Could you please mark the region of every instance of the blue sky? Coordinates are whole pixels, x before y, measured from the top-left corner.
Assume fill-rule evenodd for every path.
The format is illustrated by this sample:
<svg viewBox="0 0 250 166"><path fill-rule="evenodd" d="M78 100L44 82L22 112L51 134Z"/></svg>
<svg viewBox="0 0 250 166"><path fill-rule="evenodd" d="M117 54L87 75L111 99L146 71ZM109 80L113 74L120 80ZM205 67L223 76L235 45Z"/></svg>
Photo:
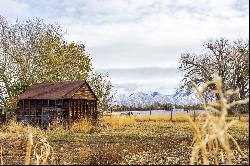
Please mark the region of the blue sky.
<svg viewBox="0 0 250 166"><path fill-rule="evenodd" d="M0 0L0 14L10 20L18 18L23 20L36 17L42 18L46 22L60 24L67 33L66 39L70 41L82 41L86 46L87 52L93 57L93 66L98 70L104 72L108 72L112 82L118 90L118 93L132 93L138 91L159 91L166 94L173 93L178 86L181 79L181 74L177 70L181 53L189 52L200 53L204 51L202 47L203 43L210 39L221 37L226 37L232 40L241 38L248 39L249 33L249 4L248 0L32 0Z"/></svg>

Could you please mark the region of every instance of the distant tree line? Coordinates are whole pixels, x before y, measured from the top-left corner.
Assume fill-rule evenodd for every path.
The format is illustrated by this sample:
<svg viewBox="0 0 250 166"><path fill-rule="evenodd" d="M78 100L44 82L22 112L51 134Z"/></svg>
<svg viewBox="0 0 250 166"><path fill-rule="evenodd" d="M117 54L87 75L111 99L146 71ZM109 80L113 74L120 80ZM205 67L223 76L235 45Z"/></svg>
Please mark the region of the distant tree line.
<svg viewBox="0 0 250 166"><path fill-rule="evenodd" d="M155 104L143 106L133 106L119 105L115 105L111 107L112 111L131 111L136 110L140 111L157 110L164 110L169 111L173 109L173 108L187 110L199 110L203 109L201 105L174 105L169 103L165 104L155 103Z"/></svg>

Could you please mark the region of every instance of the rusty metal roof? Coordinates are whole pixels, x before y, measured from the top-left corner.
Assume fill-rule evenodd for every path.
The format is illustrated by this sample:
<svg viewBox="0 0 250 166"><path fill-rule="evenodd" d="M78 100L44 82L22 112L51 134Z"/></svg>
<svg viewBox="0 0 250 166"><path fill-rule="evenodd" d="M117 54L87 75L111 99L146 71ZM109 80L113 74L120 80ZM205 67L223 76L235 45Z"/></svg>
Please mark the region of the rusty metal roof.
<svg viewBox="0 0 250 166"><path fill-rule="evenodd" d="M25 92L18 97L19 100L30 99L48 99L52 100L59 99L70 99L74 94L81 86L86 85L90 88L87 82L83 80L79 80L81 81L74 81L58 82L42 83L38 83L34 84L27 88ZM94 93L93 93L95 97L96 97Z"/></svg>

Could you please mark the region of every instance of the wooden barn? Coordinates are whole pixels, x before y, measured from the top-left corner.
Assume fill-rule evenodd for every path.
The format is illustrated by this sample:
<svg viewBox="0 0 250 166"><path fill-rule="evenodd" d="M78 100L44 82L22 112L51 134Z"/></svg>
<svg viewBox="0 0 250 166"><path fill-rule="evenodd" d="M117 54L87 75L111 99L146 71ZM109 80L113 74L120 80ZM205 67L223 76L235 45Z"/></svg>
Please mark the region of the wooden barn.
<svg viewBox="0 0 250 166"><path fill-rule="evenodd" d="M19 95L18 102L18 120L26 120L34 124L37 124L43 127L47 127L50 122L61 119L70 127L71 123L82 118L89 118L94 121L95 121L97 117L97 98L86 81L68 81L66 82L40 83L35 84L27 88L27 89L23 94Z"/></svg>
<svg viewBox="0 0 250 166"><path fill-rule="evenodd" d="M4 110L4 109L1 105L0 108L0 125L6 121L6 116Z"/></svg>
<svg viewBox="0 0 250 166"><path fill-rule="evenodd" d="M2 106L0 106L0 115L4 114L4 110Z"/></svg>

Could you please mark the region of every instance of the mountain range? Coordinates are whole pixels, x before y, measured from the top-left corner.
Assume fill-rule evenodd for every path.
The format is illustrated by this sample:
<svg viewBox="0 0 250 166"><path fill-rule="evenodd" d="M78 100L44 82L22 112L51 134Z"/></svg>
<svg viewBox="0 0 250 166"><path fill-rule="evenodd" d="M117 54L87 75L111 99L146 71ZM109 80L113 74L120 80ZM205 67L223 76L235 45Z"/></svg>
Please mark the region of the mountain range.
<svg viewBox="0 0 250 166"><path fill-rule="evenodd" d="M146 106L151 105L156 103L165 104L167 103L179 105L195 105L200 103L200 100L198 96L195 92L192 92L180 91L174 94L170 95L160 94L162 93L156 92L147 93L140 91L142 92L139 92L133 93L129 95L121 94L116 95L112 105L116 105L135 106Z"/></svg>

